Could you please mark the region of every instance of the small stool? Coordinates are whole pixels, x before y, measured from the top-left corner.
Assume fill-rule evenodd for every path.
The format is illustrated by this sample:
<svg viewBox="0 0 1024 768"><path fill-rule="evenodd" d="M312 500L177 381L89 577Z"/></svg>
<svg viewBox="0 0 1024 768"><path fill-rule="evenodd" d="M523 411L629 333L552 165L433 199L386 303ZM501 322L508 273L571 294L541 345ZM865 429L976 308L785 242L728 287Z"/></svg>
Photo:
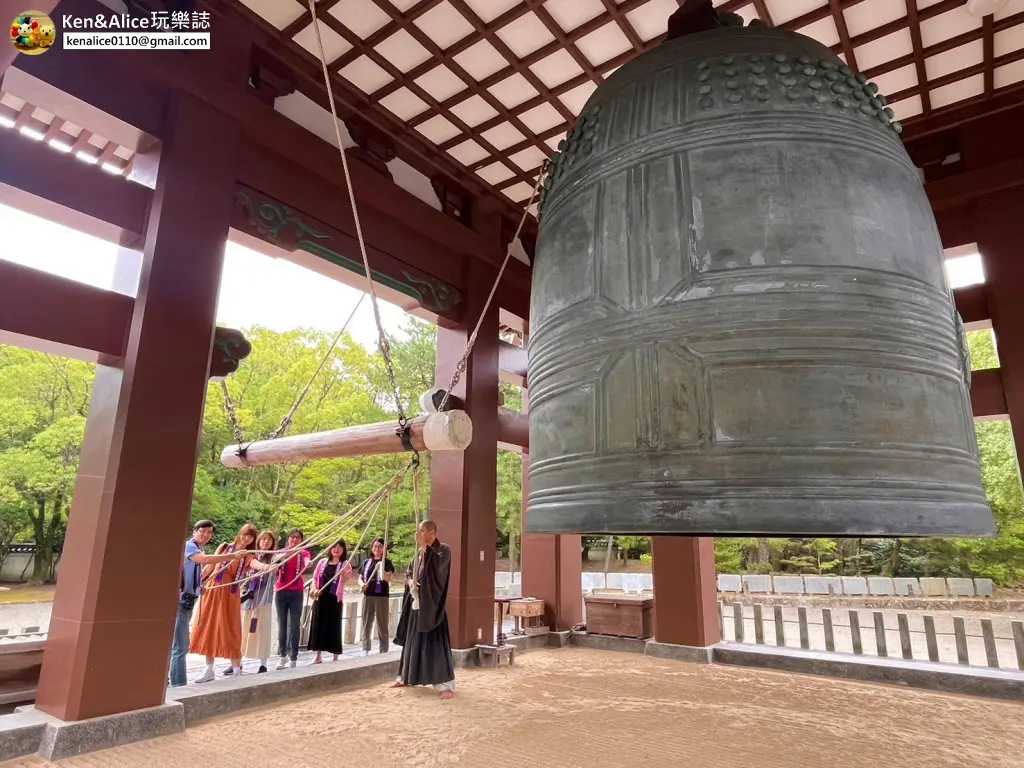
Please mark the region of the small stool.
<svg viewBox="0 0 1024 768"><path fill-rule="evenodd" d="M486 659L490 661L489 667L497 668L502 660L507 658L509 667L514 664L515 646L511 645L498 646L494 645L478 644L476 647L478 651L478 660L479 666L489 666L485 663Z"/></svg>

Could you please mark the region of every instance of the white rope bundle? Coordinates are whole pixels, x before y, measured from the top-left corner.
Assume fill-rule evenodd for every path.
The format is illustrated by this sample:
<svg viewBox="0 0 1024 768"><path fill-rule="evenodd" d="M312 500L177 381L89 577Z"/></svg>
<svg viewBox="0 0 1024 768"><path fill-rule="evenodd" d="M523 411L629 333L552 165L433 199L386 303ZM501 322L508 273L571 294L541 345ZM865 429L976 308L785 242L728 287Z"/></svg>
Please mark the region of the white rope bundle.
<svg viewBox="0 0 1024 768"><path fill-rule="evenodd" d="M275 563L281 568L310 547L325 542L329 542L314 559L318 559L328 553L340 531L361 524L369 516L366 526L349 560L354 557L385 498L390 496L394 488L408 472L407 467L396 474L366 499L303 542L303 547L274 550L245 550L244 554L264 555L269 554L288 555ZM263 572L257 572L230 582L207 586L229 563L223 563L204 581L203 591L244 584L261 576ZM300 572L292 582L284 586L289 586L303 576Z"/></svg>

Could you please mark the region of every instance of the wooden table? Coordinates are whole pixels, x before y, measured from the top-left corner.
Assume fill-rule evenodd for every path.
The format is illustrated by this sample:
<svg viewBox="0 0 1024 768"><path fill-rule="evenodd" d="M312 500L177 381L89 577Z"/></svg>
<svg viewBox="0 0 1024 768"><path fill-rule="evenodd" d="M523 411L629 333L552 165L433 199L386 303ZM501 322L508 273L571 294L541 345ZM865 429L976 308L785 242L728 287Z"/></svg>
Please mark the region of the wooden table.
<svg viewBox="0 0 1024 768"><path fill-rule="evenodd" d="M509 601L509 610L515 621L515 634L535 635L548 633L548 629L543 623L545 604L543 600L531 598L518 598Z"/></svg>

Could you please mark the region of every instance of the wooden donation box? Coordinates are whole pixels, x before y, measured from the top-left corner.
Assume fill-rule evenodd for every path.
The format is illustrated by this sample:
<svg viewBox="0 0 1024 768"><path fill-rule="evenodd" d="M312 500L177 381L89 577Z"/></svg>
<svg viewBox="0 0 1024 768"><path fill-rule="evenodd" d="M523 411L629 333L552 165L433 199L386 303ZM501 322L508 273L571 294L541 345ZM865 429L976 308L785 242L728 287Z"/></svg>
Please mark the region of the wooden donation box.
<svg viewBox="0 0 1024 768"><path fill-rule="evenodd" d="M509 600L509 615L514 618L517 626L522 622L522 631L528 635L541 635L549 632L549 627L543 623L545 605L544 601L534 598Z"/></svg>
<svg viewBox="0 0 1024 768"><path fill-rule="evenodd" d="M641 639L645 639L653 636L653 597L636 597L617 595L598 595L585 597L587 633Z"/></svg>

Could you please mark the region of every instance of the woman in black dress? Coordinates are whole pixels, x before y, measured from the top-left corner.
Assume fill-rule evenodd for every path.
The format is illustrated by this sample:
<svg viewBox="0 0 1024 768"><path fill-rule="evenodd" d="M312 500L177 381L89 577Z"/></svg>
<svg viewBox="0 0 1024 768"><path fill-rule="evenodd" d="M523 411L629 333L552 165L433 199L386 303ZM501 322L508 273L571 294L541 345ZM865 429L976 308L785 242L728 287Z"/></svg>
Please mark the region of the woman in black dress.
<svg viewBox="0 0 1024 768"><path fill-rule="evenodd" d="M313 602L308 650L317 652L313 664L322 663L322 652L332 653L335 661L342 652L342 628L343 606L345 583L352 575L352 569L348 559L347 546L343 539L332 544L327 557L319 559L315 567L310 595Z"/></svg>

